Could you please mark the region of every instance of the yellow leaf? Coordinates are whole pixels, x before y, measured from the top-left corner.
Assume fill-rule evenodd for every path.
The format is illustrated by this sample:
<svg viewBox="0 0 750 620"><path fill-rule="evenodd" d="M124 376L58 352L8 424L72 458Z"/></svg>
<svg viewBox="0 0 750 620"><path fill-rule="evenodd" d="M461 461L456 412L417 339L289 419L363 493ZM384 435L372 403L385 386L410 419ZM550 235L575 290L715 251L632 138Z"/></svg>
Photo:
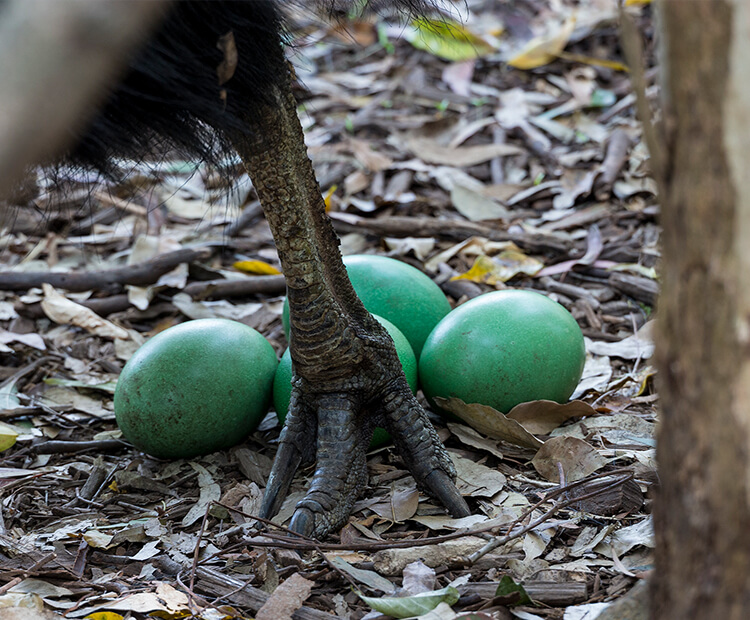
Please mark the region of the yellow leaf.
<svg viewBox="0 0 750 620"><path fill-rule="evenodd" d="M562 26L558 32L544 37L536 37L527 43L521 52L507 62L508 64L516 68L526 70L541 67L555 60L564 50L574 29L575 23L575 18L569 18Z"/></svg>
<svg viewBox="0 0 750 620"><path fill-rule="evenodd" d="M451 278L451 280L455 280L466 279L478 283L487 282L491 279L494 268L494 264L490 258L484 254L475 259L475 262L469 270L463 274Z"/></svg>
<svg viewBox="0 0 750 620"><path fill-rule="evenodd" d="M233 267L239 271L249 274L256 275L277 275L281 273L280 271L271 265L263 261L257 260L248 260L246 261L238 261L233 264Z"/></svg>
<svg viewBox="0 0 750 620"><path fill-rule="evenodd" d="M647 278L657 280L657 273L654 267L647 267L643 265L632 263L620 263L608 268L608 271L617 272L627 272L636 274Z"/></svg>
<svg viewBox="0 0 750 620"><path fill-rule="evenodd" d="M560 58L571 61L592 66L598 66L608 68L616 71L629 72L629 68L621 62L595 58L583 55L562 52L557 55Z"/></svg>
<svg viewBox="0 0 750 620"><path fill-rule="evenodd" d="M84 617L84 620L123 620L123 616L117 613L113 612L103 611L105 612L95 612Z"/></svg>
<svg viewBox="0 0 750 620"><path fill-rule="evenodd" d="M327 213L330 211L332 198L335 193L337 189L337 185L332 185L322 198L324 198L325 210Z"/></svg>
<svg viewBox="0 0 750 620"><path fill-rule="evenodd" d="M450 61L459 62L478 58L489 54L495 51L493 47L482 38L474 34L459 24L446 20L434 20L422 18L413 21L416 32L407 36L413 46L417 48L428 52L440 58Z"/></svg>
<svg viewBox="0 0 750 620"><path fill-rule="evenodd" d="M11 426L0 421L0 452L8 449L15 444L19 433Z"/></svg>
<svg viewBox="0 0 750 620"><path fill-rule="evenodd" d="M651 379L655 376L656 372L652 367L648 366L640 372L637 378L639 382L638 392L637 390L636 396L643 396L649 389Z"/></svg>
<svg viewBox="0 0 750 620"><path fill-rule="evenodd" d="M163 620L181 620L182 618L195 617L188 611L181 611L169 612L161 610L155 610L148 615L159 618Z"/></svg>
<svg viewBox="0 0 750 620"><path fill-rule="evenodd" d="M625 6L633 6L650 4L652 0L625 0Z"/></svg>
<svg viewBox="0 0 750 620"><path fill-rule="evenodd" d="M519 274L534 275L542 269L543 265L539 260L527 256L516 247L505 250L496 256L491 258L485 255L478 256L472 267L464 274L452 278L453 280L466 279L478 283L493 285L506 282Z"/></svg>

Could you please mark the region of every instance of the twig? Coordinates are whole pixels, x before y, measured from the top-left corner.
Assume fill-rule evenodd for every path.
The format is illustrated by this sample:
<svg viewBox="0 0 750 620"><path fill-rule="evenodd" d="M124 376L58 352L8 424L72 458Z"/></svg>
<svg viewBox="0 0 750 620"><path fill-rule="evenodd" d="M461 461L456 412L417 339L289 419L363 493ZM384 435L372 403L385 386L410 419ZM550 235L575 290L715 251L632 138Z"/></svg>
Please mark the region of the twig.
<svg viewBox="0 0 750 620"><path fill-rule="evenodd" d="M171 294L186 293L196 300L200 300L216 298L225 299L232 297L242 297L250 295L266 295L271 296L285 294L285 281L283 275L269 275L267 276L250 276L246 278L235 280L215 280L191 283L181 290L172 290ZM82 301L80 304L94 311L100 316L105 316L130 309L132 305L127 295L121 294ZM28 304L18 302L13 306L18 314L31 318L41 318L45 316L40 303ZM165 296L171 293L166 291Z"/></svg>
<svg viewBox="0 0 750 620"><path fill-rule="evenodd" d="M334 226L338 233L365 232L382 236L404 237L437 236L448 238L465 238L473 236L482 236L494 241L512 241L527 251L542 253L552 251L567 255L573 246L572 242L548 234L540 233L509 232L478 223L460 220L450 220L419 217L394 216L369 219L346 213L330 213Z"/></svg>
<svg viewBox="0 0 750 620"><path fill-rule="evenodd" d="M130 448L129 444L121 440L112 440L71 441L47 441L31 446L31 451L37 454L63 454L76 453L95 449L98 453Z"/></svg>
<svg viewBox="0 0 750 620"><path fill-rule="evenodd" d="M81 292L91 290L107 290L114 284L143 286L155 283L163 275L182 263L187 263L208 258L211 254L211 249L207 248L183 249L161 255L151 260L137 264L108 270L85 272L0 272L0 290L26 290L33 287L39 287L44 283L73 292Z"/></svg>
<svg viewBox="0 0 750 620"><path fill-rule="evenodd" d="M646 84L644 74L644 66L642 44L640 34L634 21L621 4L619 13L621 32L621 42L623 50L630 72L633 89L636 97L636 109L643 128L643 135L651 157L651 168L659 186L663 186L665 170L664 139L662 128L654 124L646 92Z"/></svg>
<svg viewBox="0 0 750 620"><path fill-rule="evenodd" d="M589 493L566 500L556 504L538 518L515 532L494 540L469 556L468 561L473 564L486 554L534 529L546 521L559 511L571 505L596 496L620 486L633 477L633 472L629 470L626 474L617 479L612 483ZM512 531L513 527L550 498L546 497L533 506L517 519L507 530ZM608 476L617 475L613 471L582 480L577 483L587 483L592 479ZM555 492L555 495L569 490L581 484L574 483Z"/></svg>
<svg viewBox="0 0 750 620"><path fill-rule="evenodd" d="M193 558L190 575L189 587L187 592L191 603L191 608L194 594L195 575L199 561L200 547L208 518L210 509L214 502L209 502L206 507L202 520L193 554Z"/></svg>
<svg viewBox="0 0 750 620"><path fill-rule="evenodd" d="M550 511L519 532L507 535L494 548L518 537L548 519L561 509L606 492L624 483L633 477L633 472L628 469L620 469L591 476L551 491L542 500L525 511L518 519L507 525L495 525L462 531L449 534L418 539L375 541L365 541L347 544L319 542L291 531L268 520L247 514L237 509L221 504L225 509L236 512L278 529L287 535L292 534L295 538L283 537L276 533L270 531L227 547L219 553L209 557L205 561L248 545L255 547L280 548L304 551L318 550L337 551L343 550L356 551L377 551L387 549L410 548L438 544L470 536L478 536L502 529L509 531L529 516L543 504L558 496L598 478L620 476L615 482L591 492L559 503ZM490 551L488 548L482 555Z"/></svg>

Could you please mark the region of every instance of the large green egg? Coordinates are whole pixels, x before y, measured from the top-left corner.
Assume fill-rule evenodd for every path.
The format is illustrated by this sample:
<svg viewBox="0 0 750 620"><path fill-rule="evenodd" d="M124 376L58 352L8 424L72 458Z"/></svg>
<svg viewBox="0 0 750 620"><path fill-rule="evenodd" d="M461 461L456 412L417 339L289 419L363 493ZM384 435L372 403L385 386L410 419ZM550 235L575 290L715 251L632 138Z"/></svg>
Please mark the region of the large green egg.
<svg viewBox="0 0 750 620"><path fill-rule="evenodd" d="M125 438L140 450L159 458L190 458L230 447L244 440L259 424L269 407L277 361L274 350L261 334L249 326L226 319L199 319L180 324L157 334L140 347L126 364L118 380L114 398L116 420Z"/></svg>
<svg viewBox="0 0 750 620"><path fill-rule="evenodd" d="M534 400L546 399L562 403L568 400L581 378L585 359L584 341L580 328L570 313L557 303L538 293L521 290L508 290L484 294L455 309L438 324L426 341L419 364L420 379L423 390L428 399L457 397L467 403L482 403L507 414L516 404Z"/></svg>
<svg viewBox="0 0 750 620"><path fill-rule="evenodd" d="M407 338L416 356L418 360L426 338L441 319L450 312L451 306L440 288L425 274L408 264L388 257L369 255L351 255L343 258L348 274L354 289L367 310L392 322ZM285 300L282 318L285 332L289 337L289 308Z"/></svg>
<svg viewBox="0 0 750 620"><path fill-rule="evenodd" d="M406 378L412 393L416 393L418 381L418 370L416 358L409 342L400 330L389 321L378 316L374 316L386 329L393 341ZM279 421L283 424L287 414L291 398L292 362L289 349L287 349L282 356L277 368L273 384L273 401ZM390 436L384 429L377 427L370 445L371 449L379 447L390 441Z"/></svg>

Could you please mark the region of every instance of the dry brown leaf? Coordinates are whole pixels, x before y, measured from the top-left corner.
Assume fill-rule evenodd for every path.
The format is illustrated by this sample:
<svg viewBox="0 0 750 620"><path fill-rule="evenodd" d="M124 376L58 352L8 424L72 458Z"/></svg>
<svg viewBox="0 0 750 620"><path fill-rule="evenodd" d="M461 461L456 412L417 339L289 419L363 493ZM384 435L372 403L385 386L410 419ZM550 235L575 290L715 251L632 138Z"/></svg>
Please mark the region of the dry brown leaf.
<svg viewBox="0 0 750 620"><path fill-rule="evenodd" d="M436 398L435 400L439 407L459 417L476 430L489 436L498 439L520 446L536 450L542 447L543 442L530 433L518 422L507 417L491 407L479 404L467 404L457 398L444 399Z"/></svg>
<svg viewBox="0 0 750 620"><path fill-rule="evenodd" d="M547 441L532 459L532 464L540 475L553 482L560 482L558 463L561 466L566 480L570 482L583 479L608 463L608 459L602 456L591 446L583 440L572 437L556 437Z"/></svg>
<svg viewBox="0 0 750 620"><path fill-rule="evenodd" d="M502 461L503 455L499 448L496 440L486 438L472 428L463 424L453 423L449 422L447 425L451 432L463 443L472 447L489 452Z"/></svg>
<svg viewBox="0 0 750 620"><path fill-rule="evenodd" d="M419 494L415 486L410 486L403 489L395 490L391 496L390 501L377 504L369 507L382 518L390 521L401 522L412 517L417 511L419 500Z"/></svg>
<svg viewBox="0 0 750 620"><path fill-rule="evenodd" d="M124 329L104 319L88 308L72 301L56 291L51 285L44 283L42 287L45 297L41 302L41 306L47 316L56 323L64 325L72 325L83 328L93 334L104 338L125 340L129 338L129 333Z"/></svg>
<svg viewBox="0 0 750 620"><path fill-rule="evenodd" d="M596 411L588 404L577 400L564 404L560 404L553 401L539 400L520 404L514 407L508 414L508 418L516 420L529 432L535 434L547 434L569 419L580 417L595 415Z"/></svg>
<svg viewBox="0 0 750 620"><path fill-rule="evenodd" d="M486 196L472 188L463 185L459 183L455 183L451 191L451 201L456 210L471 221L476 221L500 219L506 220L511 218L512 214L501 204L495 200Z"/></svg>
<svg viewBox="0 0 750 620"><path fill-rule="evenodd" d="M159 583L156 592L143 592L127 595L115 601L103 603L95 609L100 610L111 610L144 614L158 611L164 614L176 615L189 612L187 596L166 583Z"/></svg>
<svg viewBox="0 0 750 620"><path fill-rule="evenodd" d="M349 562L339 555L326 554L327 560L337 569L351 576L353 579L362 583L371 589L379 590L387 594L392 594L398 589L394 584L374 571L359 568L352 566Z"/></svg>
<svg viewBox="0 0 750 620"><path fill-rule="evenodd" d="M402 587L411 595L435 590L436 582L436 574L434 569L425 565L422 561L416 561L404 567Z"/></svg>
<svg viewBox="0 0 750 620"><path fill-rule="evenodd" d="M280 584L255 615L256 620L291 620L293 613L298 610L309 596L314 583L302 577L298 573L294 573L290 577Z"/></svg>
<svg viewBox="0 0 750 620"><path fill-rule="evenodd" d="M465 458L460 457L455 454L450 454L456 469L457 475L456 484L460 492L464 495L484 497L493 497L505 487L507 481L505 475L498 471Z"/></svg>
<svg viewBox="0 0 750 620"><path fill-rule="evenodd" d="M537 68L554 61L557 57L565 48L575 27L575 19L570 18L564 23L557 32L551 33L547 36L535 38L529 42L521 52L507 62L509 65L519 69L530 69Z"/></svg>
<svg viewBox="0 0 750 620"><path fill-rule="evenodd" d="M453 147L445 146L434 140L422 137L408 137L407 146L416 156L426 163L455 166L456 167L467 167L483 163L497 157L520 154L520 148L507 144L490 144L459 147Z"/></svg>
<svg viewBox="0 0 750 620"><path fill-rule="evenodd" d="M382 171L388 169L393 164L393 160L386 156L374 150L369 142L350 138L348 141L348 145L352 153L361 165L367 170L374 172Z"/></svg>

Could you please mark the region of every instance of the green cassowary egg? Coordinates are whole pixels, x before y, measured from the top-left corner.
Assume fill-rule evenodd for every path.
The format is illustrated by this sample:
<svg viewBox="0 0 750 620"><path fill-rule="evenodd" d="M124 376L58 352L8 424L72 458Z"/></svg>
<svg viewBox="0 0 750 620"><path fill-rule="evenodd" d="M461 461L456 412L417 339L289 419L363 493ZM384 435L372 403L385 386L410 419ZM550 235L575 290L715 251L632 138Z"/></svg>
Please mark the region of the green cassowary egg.
<svg viewBox="0 0 750 620"><path fill-rule="evenodd" d="M287 349L282 356L277 368L273 384L273 401L279 420L283 424L287 414L291 397L292 363L289 349ZM412 393L416 393L418 373L416 358L409 342L402 332L392 323L381 317L374 315L377 320L384 326L393 340L407 380ZM390 442L390 435L383 428L376 428L373 437L370 448L375 448Z"/></svg>
<svg viewBox="0 0 750 620"><path fill-rule="evenodd" d="M437 323L451 311L450 304L439 287L425 274L408 264L388 257L369 255L347 255L343 260L354 289L368 311L392 322L406 337L411 345L415 355L419 359L425 340ZM282 319L287 338L289 334L289 308L285 301Z"/></svg>
<svg viewBox="0 0 750 620"><path fill-rule="evenodd" d="M585 358L584 340L577 322L561 305L538 293L520 290L508 290L484 294L455 309L438 324L426 341L419 364L420 381L425 395L430 399L437 397L457 397L467 403L481 403L506 413L519 403L542 399L566 402L581 379Z"/></svg>
<svg viewBox="0 0 750 620"><path fill-rule="evenodd" d="M249 326L226 319L199 319L180 324L157 334L140 347L126 364L118 380L114 398L116 420L125 438L140 450L159 458L189 458L227 448L244 440L259 424L269 407L277 361L274 350L261 334Z"/></svg>

